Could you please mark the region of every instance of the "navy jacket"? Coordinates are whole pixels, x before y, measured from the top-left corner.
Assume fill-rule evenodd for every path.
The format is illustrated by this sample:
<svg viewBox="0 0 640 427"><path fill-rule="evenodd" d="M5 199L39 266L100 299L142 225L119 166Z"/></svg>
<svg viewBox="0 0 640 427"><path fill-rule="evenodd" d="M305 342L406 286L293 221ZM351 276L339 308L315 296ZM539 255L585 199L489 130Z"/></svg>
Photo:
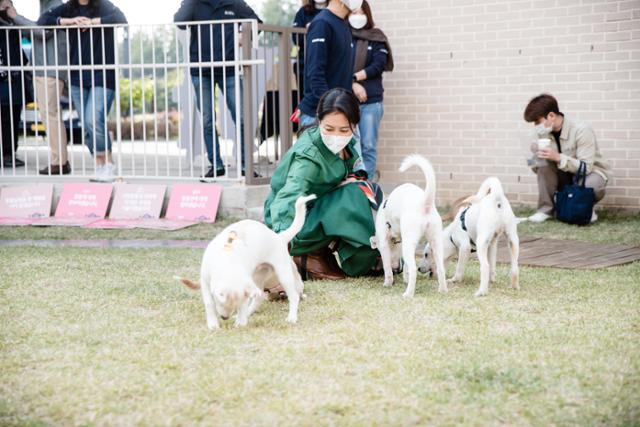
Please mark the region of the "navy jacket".
<svg viewBox="0 0 640 427"><path fill-rule="evenodd" d="M352 87L353 64L352 37L350 28L346 20L341 19L330 11L326 9L320 12L312 21L307 34L307 52L305 62L305 78L304 97L299 106L300 110L306 115L315 116L318 103L321 96L330 89L338 87L351 91Z"/></svg>
<svg viewBox="0 0 640 427"><path fill-rule="evenodd" d="M19 30L3 30L0 30L0 65L5 66L16 66L27 65L28 61L22 50ZM10 76L8 70L0 70L0 102L3 106L14 105L22 105L23 101L22 96L22 77L20 71L12 71ZM0 17L0 26L8 26L13 24L6 15Z"/></svg>
<svg viewBox="0 0 640 427"><path fill-rule="evenodd" d="M69 31L70 65L110 65L115 63L115 54L116 44L113 28L104 28L99 27L82 32L72 27ZM101 0L99 14L92 17L89 6L82 6L74 13L67 3L44 13L37 21L37 25L59 25L60 19L81 16L92 18L100 17L102 24L127 24L126 18L119 8L107 0ZM71 85L88 87L95 86L115 90L115 70L106 70L106 82L102 71L95 71L93 77L91 69L86 71L71 71ZM103 35L105 49L103 54L102 48L103 43Z"/></svg>
<svg viewBox="0 0 640 427"><path fill-rule="evenodd" d="M235 60L234 41L234 24L204 24L189 26L191 31L190 40L190 62L200 62L223 61L223 45L225 55L224 60L231 61ZM182 22L220 20L255 19L262 22L255 12L242 0L183 0L181 6L174 16L174 22L178 23ZM216 67L213 75L222 76L224 68L227 75L234 75L234 67L228 67ZM202 67L202 76L211 76L211 67ZM198 66L192 66L191 75L200 76L200 70ZM183 29L188 26L179 25ZM211 37L211 27L213 27L213 32ZM213 38L213 46L210 45ZM224 29L224 41L223 38L223 27ZM213 50L213 60L211 55Z"/></svg>
<svg viewBox="0 0 640 427"><path fill-rule="evenodd" d="M369 42L365 70L368 79L358 82L363 86L367 93L367 101L363 104L371 104L383 101L383 84L382 77L387 61L388 52L385 43L381 42ZM354 38L353 47L355 56L355 51L358 39Z"/></svg>
<svg viewBox="0 0 640 427"><path fill-rule="evenodd" d="M321 11L323 9L315 9L310 13L306 13L305 7L301 7L297 12L294 18L293 25L294 28L298 28L305 29L312 21ZM293 41L299 48L298 59L298 63L301 70L304 66L305 50L304 35L300 34L293 34L292 37Z"/></svg>

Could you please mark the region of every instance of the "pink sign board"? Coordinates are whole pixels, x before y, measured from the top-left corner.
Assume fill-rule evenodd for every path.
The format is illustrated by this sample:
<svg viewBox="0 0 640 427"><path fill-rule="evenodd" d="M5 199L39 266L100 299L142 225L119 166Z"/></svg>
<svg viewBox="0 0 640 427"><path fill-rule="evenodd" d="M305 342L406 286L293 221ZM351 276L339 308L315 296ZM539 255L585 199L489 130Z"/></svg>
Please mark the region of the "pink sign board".
<svg viewBox="0 0 640 427"><path fill-rule="evenodd" d="M20 186L2 188L0 195L0 217L7 218L45 218L50 216L53 188L53 184L44 184L40 185Z"/></svg>
<svg viewBox="0 0 640 427"><path fill-rule="evenodd" d="M171 220L208 222L212 224L215 220L222 190L221 186L213 184L178 184L173 186L166 214L166 218Z"/></svg>
<svg viewBox="0 0 640 427"><path fill-rule="evenodd" d="M78 183L73 183L69 184L65 184L55 213L55 218L92 218L95 220L104 218L106 214L112 191L112 185L108 184Z"/></svg>
<svg viewBox="0 0 640 427"><path fill-rule="evenodd" d="M161 185L144 185L116 184L114 198L109 216L110 219L159 219L167 186Z"/></svg>

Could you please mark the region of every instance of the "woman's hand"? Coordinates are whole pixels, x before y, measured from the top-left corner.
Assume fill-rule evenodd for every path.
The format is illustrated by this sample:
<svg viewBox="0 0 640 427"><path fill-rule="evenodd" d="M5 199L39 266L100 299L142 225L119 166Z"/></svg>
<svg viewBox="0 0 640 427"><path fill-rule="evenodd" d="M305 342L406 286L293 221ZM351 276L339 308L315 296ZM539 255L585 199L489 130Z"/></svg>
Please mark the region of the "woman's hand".
<svg viewBox="0 0 640 427"><path fill-rule="evenodd" d="M352 85L352 89L354 93L360 102L363 103L367 101L367 95L366 91L362 85L358 83L354 82Z"/></svg>
<svg viewBox="0 0 640 427"><path fill-rule="evenodd" d="M86 17L78 16L79 17L69 18L61 18L59 22L60 22L60 25L65 26L73 26L84 27L92 25L92 21L91 19Z"/></svg>
<svg viewBox="0 0 640 427"><path fill-rule="evenodd" d="M361 70L356 73L355 72L356 81L362 81L367 79L367 76L365 70Z"/></svg>
<svg viewBox="0 0 640 427"><path fill-rule="evenodd" d="M551 160L552 161L556 162L560 162L561 158L559 153L553 149L549 147L544 148L540 149L537 152L537 157L541 159Z"/></svg>
<svg viewBox="0 0 640 427"><path fill-rule="evenodd" d="M8 17L13 20L18 16L17 12L11 0L4 0L0 5L0 11L6 11Z"/></svg>

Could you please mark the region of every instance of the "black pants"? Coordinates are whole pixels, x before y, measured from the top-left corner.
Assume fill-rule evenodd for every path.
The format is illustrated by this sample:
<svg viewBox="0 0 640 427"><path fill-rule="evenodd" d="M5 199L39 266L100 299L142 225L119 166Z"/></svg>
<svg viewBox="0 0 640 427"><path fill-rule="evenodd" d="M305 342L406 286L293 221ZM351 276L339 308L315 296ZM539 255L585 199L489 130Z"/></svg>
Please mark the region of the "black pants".
<svg viewBox="0 0 640 427"><path fill-rule="evenodd" d="M18 139L21 133L19 126L21 109L21 105L10 106L12 105L2 105L0 112L1 126L1 142L2 146L3 160L12 159L12 152L16 152L18 147Z"/></svg>

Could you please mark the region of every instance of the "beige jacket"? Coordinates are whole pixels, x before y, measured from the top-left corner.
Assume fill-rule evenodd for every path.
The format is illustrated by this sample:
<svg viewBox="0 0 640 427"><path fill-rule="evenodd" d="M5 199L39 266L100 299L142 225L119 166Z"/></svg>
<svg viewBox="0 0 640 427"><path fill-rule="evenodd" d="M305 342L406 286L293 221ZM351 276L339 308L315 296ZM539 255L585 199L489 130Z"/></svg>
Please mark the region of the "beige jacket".
<svg viewBox="0 0 640 427"><path fill-rule="evenodd" d="M565 116L561 133L560 135L561 159L558 165L559 169L570 173L575 174L580 166L580 161L585 161L587 169L587 174L594 172L600 175L607 181L611 179L613 175L609 163L604 160L599 150L595 133L589 125L583 122L571 120Z"/></svg>

